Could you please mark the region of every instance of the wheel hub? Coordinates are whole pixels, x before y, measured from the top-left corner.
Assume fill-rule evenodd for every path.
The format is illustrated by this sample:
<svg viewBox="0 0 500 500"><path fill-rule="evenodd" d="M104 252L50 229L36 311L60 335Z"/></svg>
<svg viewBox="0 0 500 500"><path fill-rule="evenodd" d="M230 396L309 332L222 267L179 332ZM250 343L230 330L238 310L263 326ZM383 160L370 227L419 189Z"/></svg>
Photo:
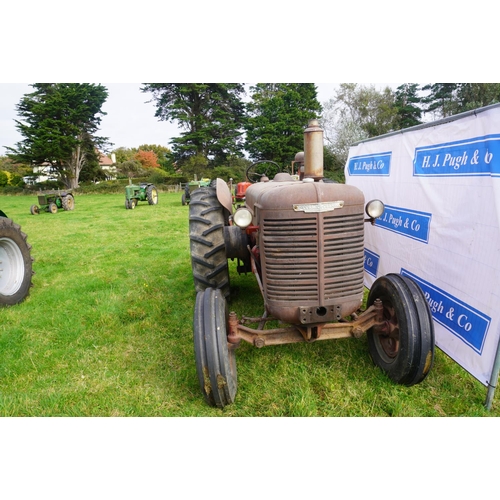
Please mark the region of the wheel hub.
<svg viewBox="0 0 500 500"><path fill-rule="evenodd" d="M9 295L14 295L20 288L23 282L24 270L24 263L22 254L18 246L10 238L0 238L0 293L6 296Z"/></svg>

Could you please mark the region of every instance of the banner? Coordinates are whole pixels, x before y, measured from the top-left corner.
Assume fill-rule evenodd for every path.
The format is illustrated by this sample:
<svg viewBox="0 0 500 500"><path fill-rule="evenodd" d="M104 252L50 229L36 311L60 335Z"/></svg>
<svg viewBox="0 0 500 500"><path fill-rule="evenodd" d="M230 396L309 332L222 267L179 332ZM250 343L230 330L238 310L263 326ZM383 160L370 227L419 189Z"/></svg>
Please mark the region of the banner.
<svg viewBox="0 0 500 500"><path fill-rule="evenodd" d="M393 272L412 277L421 287L430 306L434 321L437 346L485 385L496 386L496 380L492 380L500 335L500 105L493 105L443 120L403 130L358 143L351 147L345 170L347 184L355 185L364 192L366 201L379 198L385 205L385 211L373 226L367 223L365 237L365 284L369 289L376 278Z"/></svg>

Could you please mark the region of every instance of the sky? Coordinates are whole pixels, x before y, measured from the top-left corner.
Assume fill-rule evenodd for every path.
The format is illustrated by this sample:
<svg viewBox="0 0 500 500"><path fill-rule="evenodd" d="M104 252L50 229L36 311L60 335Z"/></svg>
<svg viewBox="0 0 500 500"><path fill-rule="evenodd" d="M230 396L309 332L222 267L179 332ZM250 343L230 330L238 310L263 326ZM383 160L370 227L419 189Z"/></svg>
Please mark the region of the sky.
<svg viewBox="0 0 500 500"><path fill-rule="evenodd" d="M101 125L97 136L108 137L113 145L111 149L122 147L131 148L146 144L155 144L168 147L171 138L178 136L180 132L176 124L158 120L154 115L156 110L154 103L148 102L151 98L151 94L140 92L141 83L102 83L108 90L109 96L101 109L108 114L102 117ZM15 147L16 143L23 139L15 127L15 120L19 118L16 112L16 106L24 95L34 90L28 83L0 83L0 156L4 156L7 152L6 147ZM335 87L339 85L335 83L318 83L317 86L319 103L324 103L334 96ZM373 84L378 88L387 85L393 86L399 84Z"/></svg>

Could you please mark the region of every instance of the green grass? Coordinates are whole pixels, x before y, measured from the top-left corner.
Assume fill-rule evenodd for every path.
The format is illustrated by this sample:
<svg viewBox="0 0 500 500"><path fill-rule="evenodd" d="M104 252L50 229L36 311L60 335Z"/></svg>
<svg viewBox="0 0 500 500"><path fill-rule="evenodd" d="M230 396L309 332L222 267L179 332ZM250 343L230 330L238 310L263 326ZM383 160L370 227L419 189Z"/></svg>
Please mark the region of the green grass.
<svg viewBox="0 0 500 500"><path fill-rule="evenodd" d="M27 196L1 196L0 209L22 226L32 247L35 274L30 295L21 305L0 309L0 416L344 416L500 416L500 407L495 398L491 411L485 410L486 388L437 348L434 369L422 384L409 388L395 385L370 361L366 338L289 345L257 349L244 343L237 351L238 389L235 403L221 410L207 406L198 387L192 337L192 325L195 294L190 267L187 206L181 206L181 193L160 193L158 206L150 206L143 201L135 210L124 210L124 195L112 194L75 196L75 211L31 216L28 209L37 199ZM231 265L232 296L229 307L239 315L257 316L263 312L262 299L253 275L239 275Z"/></svg>

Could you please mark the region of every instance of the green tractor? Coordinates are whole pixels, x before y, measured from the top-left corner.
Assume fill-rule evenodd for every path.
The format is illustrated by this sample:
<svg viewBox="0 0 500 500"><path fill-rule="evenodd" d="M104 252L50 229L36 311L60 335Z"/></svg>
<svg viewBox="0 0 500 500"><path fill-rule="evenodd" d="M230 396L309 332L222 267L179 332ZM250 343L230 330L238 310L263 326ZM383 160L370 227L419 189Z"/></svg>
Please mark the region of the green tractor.
<svg viewBox="0 0 500 500"><path fill-rule="evenodd" d="M149 205L156 205L158 202L158 193L157 189L153 184L149 183L141 183L140 185L130 184L125 187L125 209L134 209L139 201L147 201Z"/></svg>
<svg viewBox="0 0 500 500"><path fill-rule="evenodd" d="M27 244L27 238L26 234L22 232L20 226L7 217L5 213L0 210L0 307L14 305L22 301L28 296L32 283L32 276L34 273L32 269L31 245Z"/></svg>
<svg viewBox="0 0 500 500"><path fill-rule="evenodd" d="M75 206L74 197L71 191L56 191L39 192L38 196L38 205L34 204L29 208L32 215L37 215L42 211L48 212L54 214L61 208L67 211L74 210Z"/></svg>
<svg viewBox="0 0 500 500"><path fill-rule="evenodd" d="M195 190L201 187L209 187L212 181L208 178L204 178L199 181L195 178L196 179L186 184L185 188L181 201L183 206L189 204L191 197L191 193Z"/></svg>

